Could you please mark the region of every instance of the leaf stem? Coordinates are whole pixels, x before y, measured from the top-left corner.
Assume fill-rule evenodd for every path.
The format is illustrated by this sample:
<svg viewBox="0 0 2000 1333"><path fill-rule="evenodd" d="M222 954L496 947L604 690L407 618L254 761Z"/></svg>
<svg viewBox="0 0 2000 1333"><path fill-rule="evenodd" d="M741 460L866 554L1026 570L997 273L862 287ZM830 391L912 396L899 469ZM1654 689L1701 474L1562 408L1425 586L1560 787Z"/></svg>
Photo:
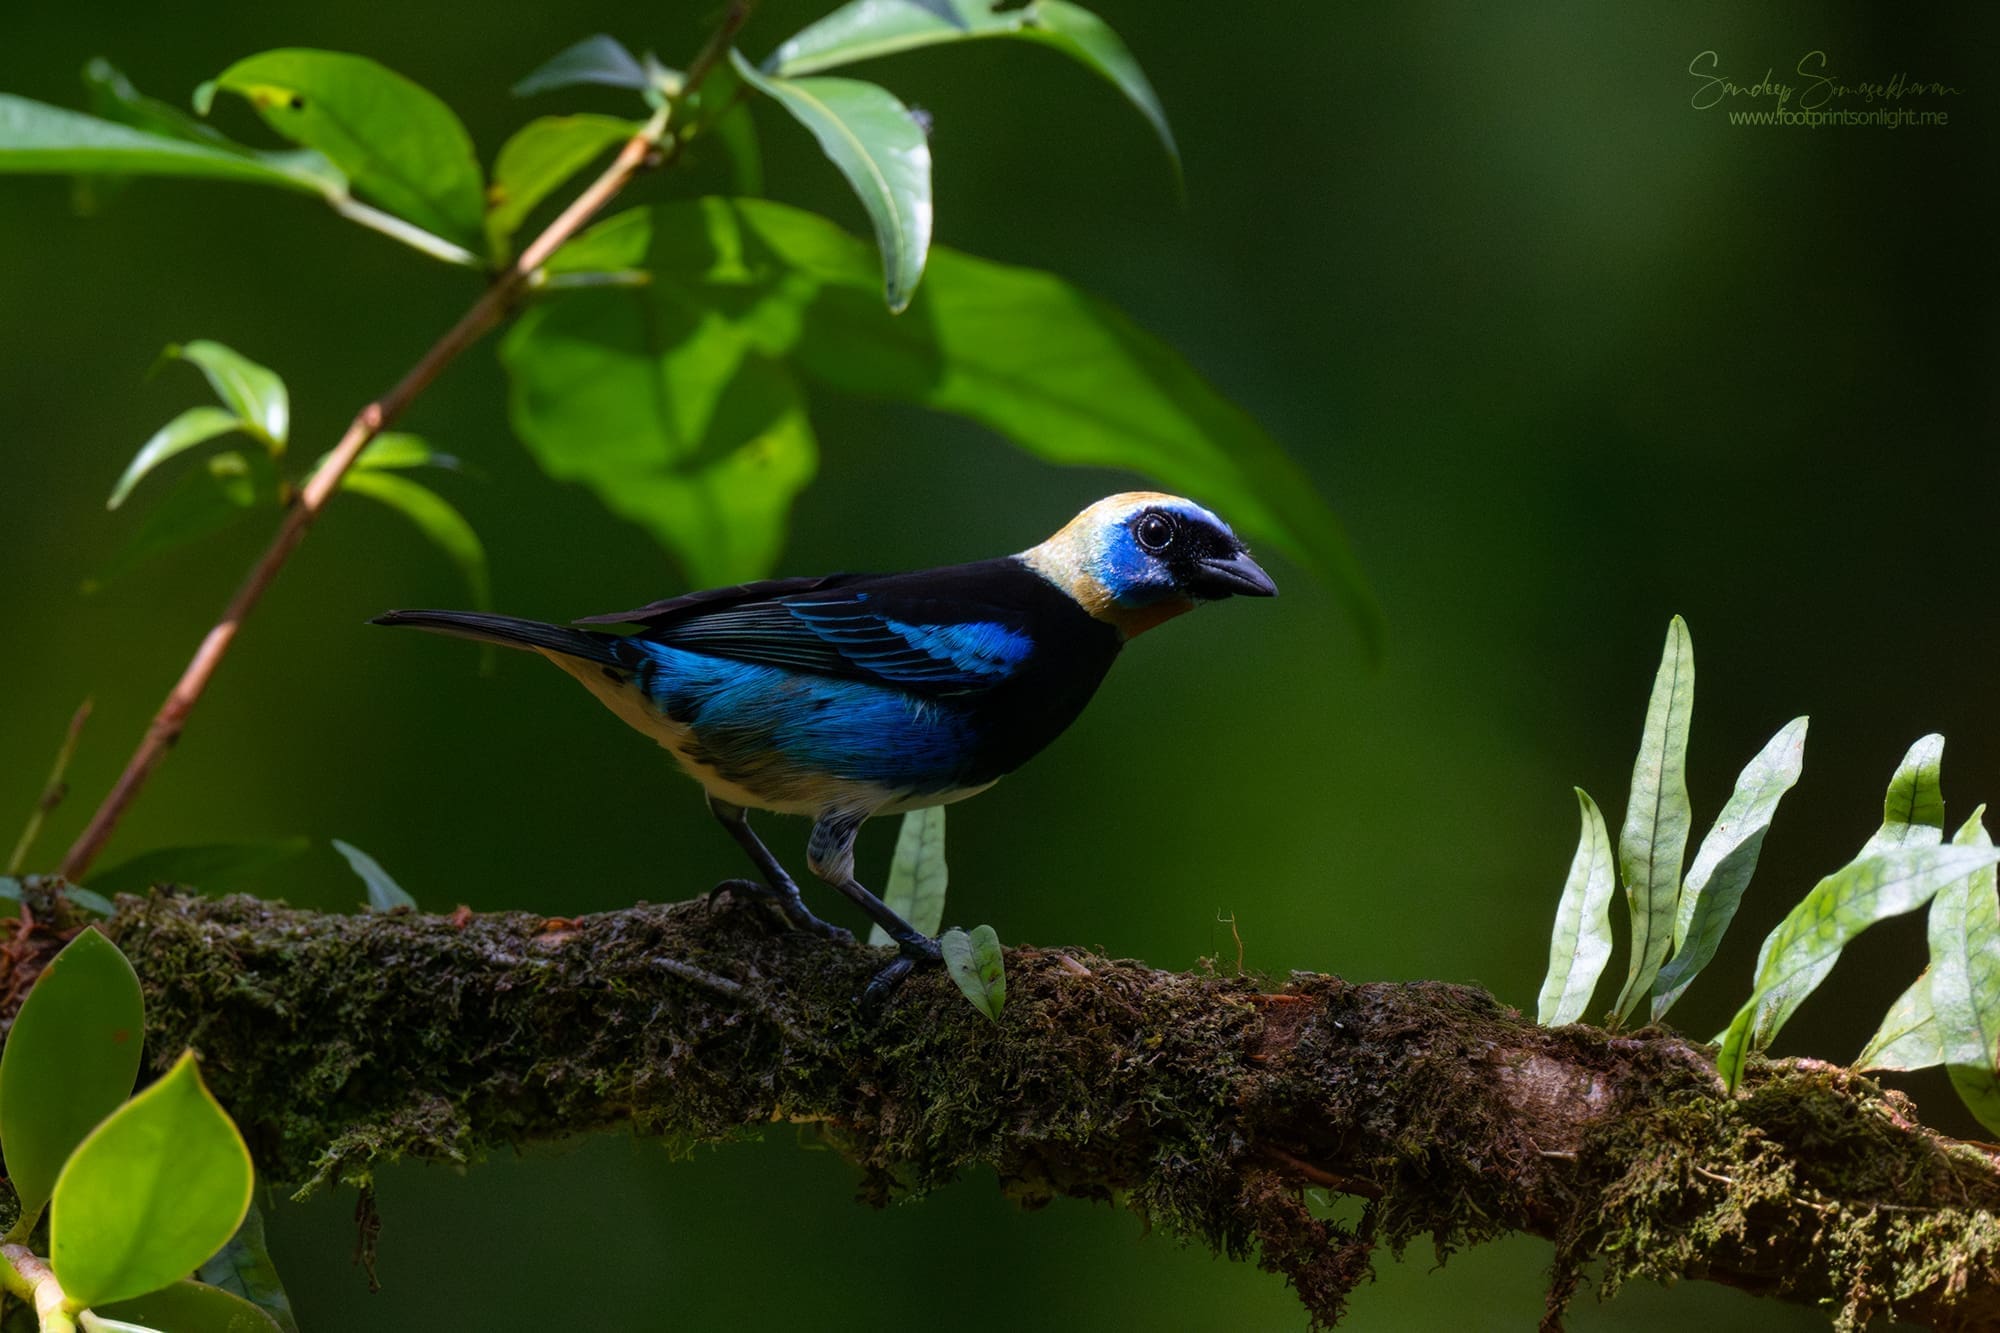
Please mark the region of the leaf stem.
<svg viewBox="0 0 2000 1333"><path fill-rule="evenodd" d="M13 876L21 871L48 815L62 802L68 791L65 774L77 746L81 731L89 717L93 706L91 699L86 699L74 713L44 789L34 805L6 866L6 875Z"/></svg>
<svg viewBox="0 0 2000 1333"><path fill-rule="evenodd" d="M456 265L475 268L483 267L483 260L477 255L440 236L361 202L344 193L330 193L326 197L330 206L343 217L388 236L423 253Z"/></svg>
<svg viewBox="0 0 2000 1333"><path fill-rule="evenodd" d="M0 1244L0 1287L32 1305L36 1312L40 1333L75 1333L76 1323L67 1298L48 1262L23 1244Z"/></svg>
<svg viewBox="0 0 2000 1333"><path fill-rule="evenodd" d="M85 876L154 768L178 740L193 709L208 686L241 627L365 447L404 412L455 359L503 321L528 289L535 273L642 171L671 163L679 154L679 140L666 134L677 99L661 109L626 143L609 166L504 270L465 313L388 392L362 408L329 455L300 490L273 541L251 570L168 694L120 776L64 858L60 873L73 882ZM749 15L754 0L734 0L686 75L683 98L711 71Z"/></svg>

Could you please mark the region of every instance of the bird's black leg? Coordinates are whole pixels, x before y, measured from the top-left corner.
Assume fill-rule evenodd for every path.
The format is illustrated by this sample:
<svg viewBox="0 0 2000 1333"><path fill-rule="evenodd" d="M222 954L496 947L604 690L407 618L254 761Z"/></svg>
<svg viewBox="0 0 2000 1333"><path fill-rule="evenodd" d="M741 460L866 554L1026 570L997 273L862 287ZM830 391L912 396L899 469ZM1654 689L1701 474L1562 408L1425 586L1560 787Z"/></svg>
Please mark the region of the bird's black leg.
<svg viewBox="0 0 2000 1333"><path fill-rule="evenodd" d="M707 803L712 812L750 857L764 878L764 882L737 879L722 881L711 894L725 890L744 891L775 903L795 927L811 931L841 943L852 943L852 935L847 930L823 921L805 907L798 886L750 827L743 808L710 796Z"/></svg>
<svg viewBox="0 0 2000 1333"><path fill-rule="evenodd" d="M916 965L940 962L941 954L937 941L918 930L853 878L853 847L865 815L837 813L824 815L814 824L809 841L809 865L814 874L857 904L878 925L898 943L899 956L874 976L862 995L864 1007L873 1007L885 999Z"/></svg>

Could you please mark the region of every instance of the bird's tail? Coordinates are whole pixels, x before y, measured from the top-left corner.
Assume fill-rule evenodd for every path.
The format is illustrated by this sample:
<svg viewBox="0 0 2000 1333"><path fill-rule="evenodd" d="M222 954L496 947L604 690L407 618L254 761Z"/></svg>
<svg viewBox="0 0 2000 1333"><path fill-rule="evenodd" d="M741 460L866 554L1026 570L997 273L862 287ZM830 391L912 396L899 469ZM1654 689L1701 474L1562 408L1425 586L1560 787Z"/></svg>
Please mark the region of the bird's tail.
<svg viewBox="0 0 2000 1333"><path fill-rule="evenodd" d="M485 613L432 610L395 610L371 619L372 625L411 626L437 633L527 650L553 652L609 666L620 665L614 650L620 636L597 632L583 631L537 621Z"/></svg>

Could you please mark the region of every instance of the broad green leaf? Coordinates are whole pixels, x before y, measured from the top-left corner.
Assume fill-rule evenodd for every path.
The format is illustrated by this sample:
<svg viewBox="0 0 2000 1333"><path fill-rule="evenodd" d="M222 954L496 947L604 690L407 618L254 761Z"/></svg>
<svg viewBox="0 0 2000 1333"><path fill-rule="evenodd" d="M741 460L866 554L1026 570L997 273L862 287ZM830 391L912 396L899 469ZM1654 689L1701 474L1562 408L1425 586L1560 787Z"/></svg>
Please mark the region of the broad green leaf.
<svg viewBox="0 0 2000 1333"><path fill-rule="evenodd" d="M889 316L875 291L876 267L866 247L822 217L768 201L709 199L623 212L592 229L551 261L560 272L648 268L654 280L645 290L571 293L528 313L531 318L581 300L623 300L634 339L652 323L704 321L732 326L767 356L786 359L808 377L835 389L929 407L976 420L1049 462L1132 471L1217 509L1251 540L1271 542L1343 594L1372 650L1379 650L1382 619L1336 520L1307 477L1248 415L1227 401L1177 354L1105 304L1042 272L997 265L936 247L923 289L906 316ZM655 380L637 379L605 397L617 402L654 389ZM573 339L593 336L593 322L576 316ZM537 379L550 392L569 387L551 371ZM607 426L621 419L609 411L598 414Z"/></svg>
<svg viewBox="0 0 2000 1333"><path fill-rule="evenodd" d="M340 839L331 839L332 844L345 858L353 870L365 883L368 895L368 906L371 911L383 912L402 907L417 909L416 900L393 879L373 857Z"/></svg>
<svg viewBox="0 0 2000 1333"><path fill-rule="evenodd" d="M156 432L138 452L119 479L107 502L106 509L116 509L128 496L140 480L161 463L184 451L241 428L243 424L234 413L218 407L198 406L186 410Z"/></svg>
<svg viewBox="0 0 2000 1333"><path fill-rule="evenodd" d="M1597 805L1580 787L1576 789L1582 823L1579 841L1561 896L1551 939L1549 968L1538 1001L1538 1023L1551 1026L1574 1023L1585 1011L1613 947L1609 913L1615 878L1609 836Z"/></svg>
<svg viewBox="0 0 2000 1333"><path fill-rule="evenodd" d="M91 592L166 553L228 529L262 503L276 503L275 476L265 458L231 450L208 457L200 468L184 473L158 504L151 507L131 537L117 549L95 577L85 582L84 591Z"/></svg>
<svg viewBox="0 0 2000 1333"><path fill-rule="evenodd" d="M1764 1049L1802 1002L1831 971L1844 945L1871 923L1921 907L1945 885L2000 862L2000 852L1985 847L1907 847L1869 853L1819 882L1767 937L1753 992L1722 1036L1718 1065L1729 1087L1735 1088L1751 1049Z"/></svg>
<svg viewBox="0 0 2000 1333"><path fill-rule="evenodd" d="M513 85L511 91L514 96L521 97L578 85L591 84L638 90L649 86L648 74L637 58L621 43L606 34L597 34L586 38L565 49Z"/></svg>
<svg viewBox="0 0 2000 1333"><path fill-rule="evenodd" d="M25 1237L54 1190L65 1160L92 1129L129 1097L140 1065L143 1042L143 1002L137 977L121 951L93 927L86 927L45 967L27 996L0 1052L0 1146L22 1212L10 1240Z"/></svg>
<svg viewBox="0 0 2000 1333"><path fill-rule="evenodd" d="M411 80L364 56L294 47L265 52L234 63L215 80L214 87L244 96L272 128L293 142L321 152L347 175L355 193L403 219L474 252L483 245L484 190L470 135L448 106Z"/></svg>
<svg viewBox="0 0 2000 1333"><path fill-rule="evenodd" d="M341 490L365 495L401 513L453 562L467 582L475 608L486 609L492 602L486 554L477 534L455 507L424 485L392 470L376 467L351 469L341 480Z"/></svg>
<svg viewBox="0 0 2000 1333"><path fill-rule="evenodd" d="M1651 1018L1657 1023L1713 957L1755 870L1763 841L1780 802L1801 775L1808 719L1800 717L1781 729L1740 773L1731 796L1699 848L1683 884L1674 925L1674 954L1654 981Z"/></svg>
<svg viewBox="0 0 2000 1333"><path fill-rule="evenodd" d="M340 192L344 185L338 171L318 157L256 152L224 140L200 140L178 137L0 93L0 173L75 174L200 178L268 185L323 197Z"/></svg>
<svg viewBox="0 0 2000 1333"><path fill-rule="evenodd" d="M141 893L160 883L196 888L211 894L264 892L272 887L272 875L305 853L311 844L304 836L271 841L241 844L208 844L161 848L145 852L90 876L90 884L103 894Z"/></svg>
<svg viewBox="0 0 2000 1333"><path fill-rule="evenodd" d="M864 82L837 78L782 79L759 74L737 51L730 58L743 81L777 102L815 136L825 154L847 178L871 220L881 256L885 299L891 312L907 308L923 275L932 231L931 159L926 133L906 107L884 88Z"/></svg>
<svg viewBox="0 0 2000 1333"><path fill-rule="evenodd" d="M1628 977L1615 1006L1619 1021L1624 1021L1645 999L1673 941L1683 860L1692 818L1685 778L1685 759L1694 693L1694 663L1690 636L1681 616L1671 621L1648 708L1619 845L1619 859L1629 913L1631 953Z"/></svg>
<svg viewBox="0 0 2000 1333"><path fill-rule="evenodd" d="M1904 846L1938 845L1944 836L1945 810L1941 789L1941 765L1944 737L1931 733L1913 744L1900 764L1885 795L1883 824L1863 848L1862 854Z"/></svg>
<svg viewBox="0 0 2000 1333"><path fill-rule="evenodd" d="M1944 885L1933 899L1928 918L1930 966L1926 975L1944 1065L1965 1106L1989 1131L2000 1133L2000 1010L2000 882L1991 863L1974 874ZM1966 822L1953 840L1956 847L1991 848L1993 844L1983 825L1983 805Z"/></svg>
<svg viewBox="0 0 2000 1333"><path fill-rule="evenodd" d="M201 1266L196 1276L202 1282L256 1306L281 1333L299 1333L289 1298L269 1253L260 1209L253 1203L233 1238Z"/></svg>
<svg viewBox="0 0 2000 1333"><path fill-rule="evenodd" d="M136 1298L99 1307L96 1312L102 1322L121 1321L128 1327L157 1329L164 1333L297 1333L296 1325L279 1321L273 1313L235 1293L202 1282L183 1280Z"/></svg>
<svg viewBox="0 0 2000 1333"><path fill-rule="evenodd" d="M572 293L529 310L508 333L500 352L511 381L510 406L514 429L550 476L588 484L612 512L646 527L699 587L767 576L777 560L792 499L814 474L818 454L801 393L785 367L752 351L743 335L721 316L657 302L647 290L596 289Z"/></svg>
<svg viewBox="0 0 2000 1333"><path fill-rule="evenodd" d="M240 419L241 426L271 447L274 453L281 452L289 436L289 395L281 376L212 339L167 346L163 355L187 361L200 369L223 404Z"/></svg>
<svg viewBox="0 0 2000 1333"><path fill-rule="evenodd" d="M771 73L789 78L912 49L943 43L990 37L1016 38L1047 46L1077 61L1116 87L1149 122L1166 150L1178 179L1180 164L1177 146L1157 95L1123 41L1096 14L1063 0L1037 0L1017 8L998 8L992 0L853 0L785 41L765 64Z"/></svg>
<svg viewBox="0 0 2000 1333"><path fill-rule="evenodd" d="M974 1007L991 1020L998 1021L1004 1008L1006 992L1003 952L991 926L981 925L968 934L957 927L938 937L943 961L951 978Z"/></svg>
<svg viewBox="0 0 2000 1333"><path fill-rule="evenodd" d="M1927 969L1892 1005L1879 1028L1853 1063L1856 1069L1907 1071L1943 1064L1944 1057L1939 1030L1933 1012Z"/></svg>
<svg viewBox="0 0 2000 1333"><path fill-rule="evenodd" d="M537 118L508 139L496 159L487 195L489 206L485 223L490 251L498 258L506 253L510 238L536 206L594 160L631 138L641 127L633 122L608 116L580 115Z"/></svg>
<svg viewBox="0 0 2000 1333"><path fill-rule="evenodd" d="M945 846L945 806L933 806L910 811L903 816L883 901L918 931L928 936L936 934L942 921L948 880ZM887 947L895 942L879 924L870 930L869 944Z"/></svg>
<svg viewBox="0 0 2000 1333"><path fill-rule="evenodd" d="M161 1078L99 1124L71 1155L55 1185L50 1222L51 1264L65 1292L79 1305L91 1306L136 1298L182 1279L211 1256L236 1232L251 1202L253 1178L251 1158L234 1124L204 1086L190 1050Z"/></svg>

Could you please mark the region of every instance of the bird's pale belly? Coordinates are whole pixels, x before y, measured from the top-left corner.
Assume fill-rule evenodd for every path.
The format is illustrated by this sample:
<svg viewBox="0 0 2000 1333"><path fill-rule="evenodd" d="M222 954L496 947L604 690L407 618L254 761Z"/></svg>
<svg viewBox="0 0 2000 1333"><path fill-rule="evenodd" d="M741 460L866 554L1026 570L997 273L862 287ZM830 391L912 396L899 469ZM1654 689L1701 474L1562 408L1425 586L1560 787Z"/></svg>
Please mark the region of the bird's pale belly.
<svg viewBox="0 0 2000 1333"><path fill-rule="evenodd" d="M961 720L932 704L899 691L835 680L819 679L687 653L675 653L647 680L553 653L543 654L578 680L629 726L655 739L711 796L745 808L816 817L829 812L892 813L955 802L989 788L997 778L967 782L958 775L965 746Z"/></svg>

